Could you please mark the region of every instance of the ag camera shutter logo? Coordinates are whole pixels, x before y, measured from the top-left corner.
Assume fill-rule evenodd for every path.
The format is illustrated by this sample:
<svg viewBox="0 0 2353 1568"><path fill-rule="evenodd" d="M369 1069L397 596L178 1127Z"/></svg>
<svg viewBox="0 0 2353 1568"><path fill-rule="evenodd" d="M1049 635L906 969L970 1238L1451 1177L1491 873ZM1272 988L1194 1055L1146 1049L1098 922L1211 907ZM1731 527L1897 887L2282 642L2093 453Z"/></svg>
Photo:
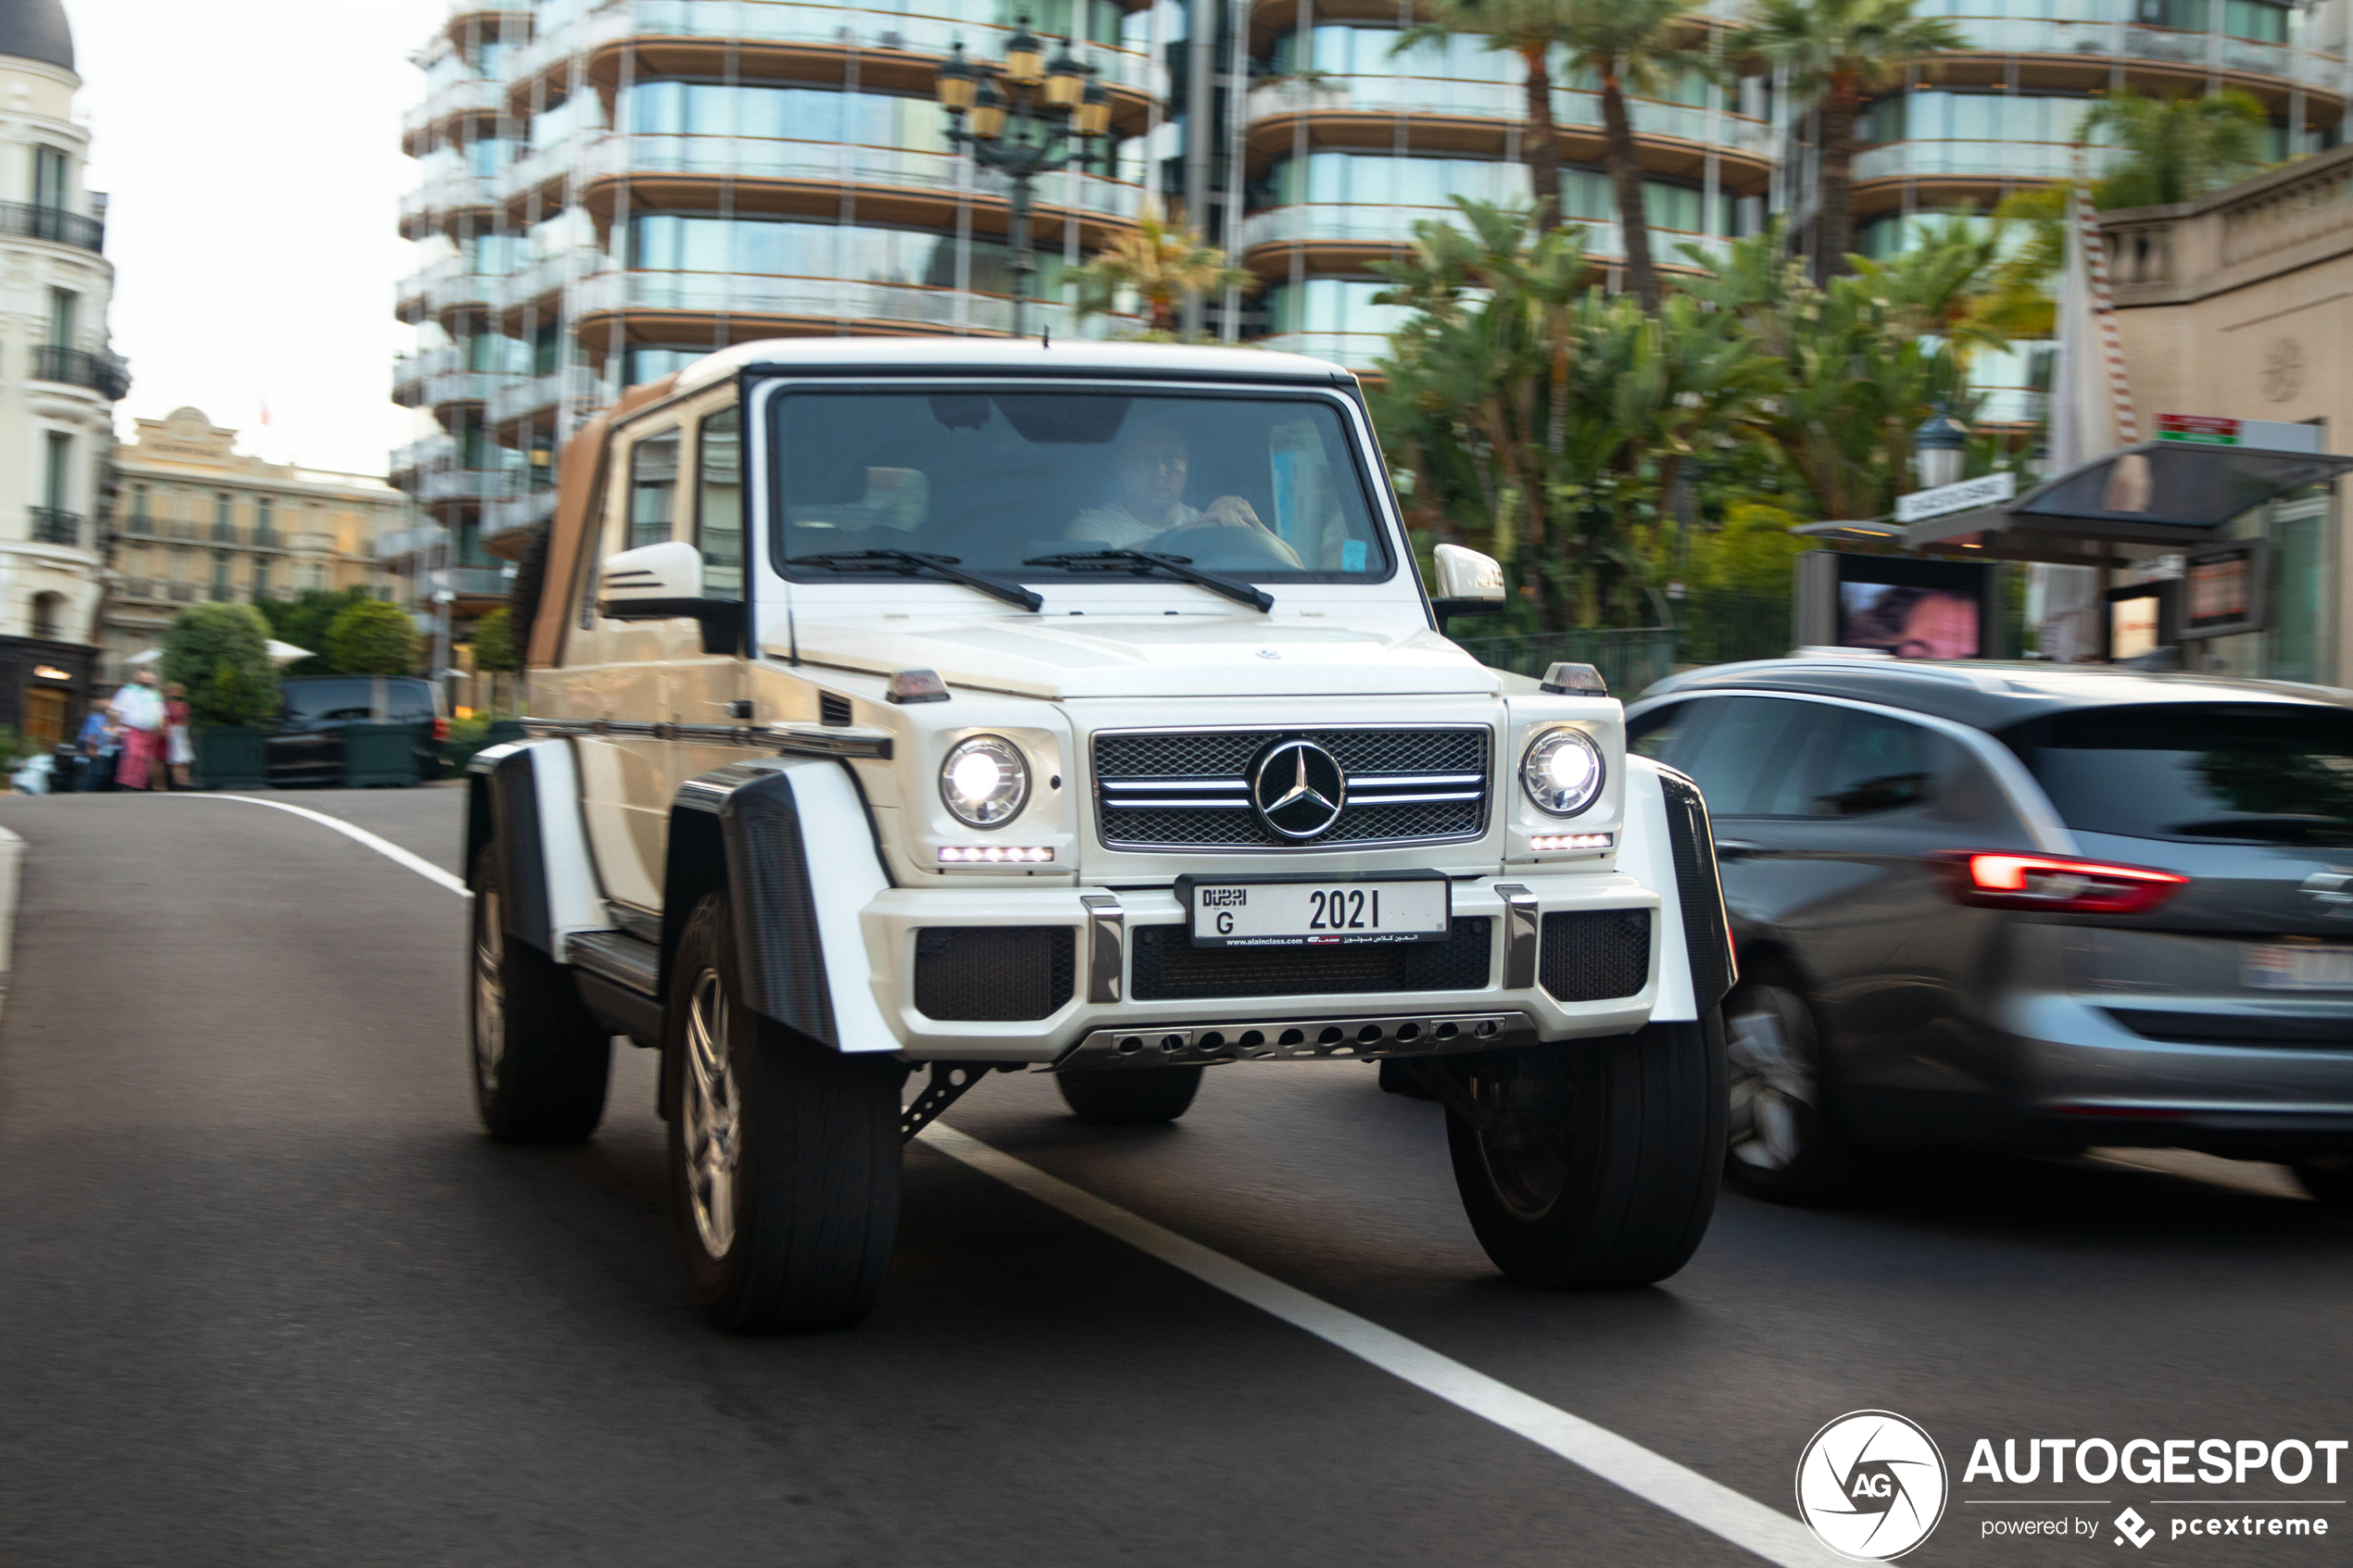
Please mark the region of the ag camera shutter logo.
<svg viewBox="0 0 2353 1568"><path fill-rule="evenodd" d="M1885 1562L1903 1556L1925 1540L1939 1524L1948 1499L1949 1479L1941 1452L1923 1427L1894 1412L1870 1410L1850 1412L1825 1424L1806 1444L1796 1471L1796 1499L1801 1518L1827 1548L1842 1556L1859 1562Z"/></svg>

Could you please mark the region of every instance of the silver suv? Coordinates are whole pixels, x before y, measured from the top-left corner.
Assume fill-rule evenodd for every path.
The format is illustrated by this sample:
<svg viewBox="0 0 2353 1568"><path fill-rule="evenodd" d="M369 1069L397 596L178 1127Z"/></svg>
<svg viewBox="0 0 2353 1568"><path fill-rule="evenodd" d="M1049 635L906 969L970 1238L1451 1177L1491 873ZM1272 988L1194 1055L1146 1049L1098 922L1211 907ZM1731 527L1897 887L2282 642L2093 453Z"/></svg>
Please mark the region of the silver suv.
<svg viewBox="0 0 2353 1568"><path fill-rule="evenodd" d="M1670 678L1629 710L1629 746L1696 780L1711 807L1743 979L1727 1008L1732 1068L1731 1173L1768 1197L1817 1198L1848 1171L1853 1145L2170 1146L2292 1162L2315 1198L2340 1205L2353 1198L2353 720L2343 693L2302 686L2051 666L1793 659L1719 667Z"/></svg>
<svg viewBox="0 0 2353 1568"><path fill-rule="evenodd" d="M1486 669L1440 633L1442 616L1497 607L1503 575L1486 557L1440 545L1426 595L1354 379L1332 364L1267 353L1125 345L806 339L740 345L631 395L567 446L553 532L522 568L534 739L473 759L468 836L475 898L472 1032L481 1116L501 1138L583 1138L599 1119L611 1035L661 1050L673 1188L695 1290L712 1320L734 1328L842 1323L867 1311L891 1247L901 1141L994 1069L1052 1072L1073 1113L1094 1123L1167 1122L1186 1110L1204 1067L1288 1059L1401 1060L1447 1105L1462 1198L1490 1255L1514 1277L1550 1287L1643 1284L1679 1269L1705 1231L1721 1163L1724 1084L1718 1004L1732 976L1703 806L1687 782L1624 752L1620 708L1581 665L1542 683Z"/></svg>

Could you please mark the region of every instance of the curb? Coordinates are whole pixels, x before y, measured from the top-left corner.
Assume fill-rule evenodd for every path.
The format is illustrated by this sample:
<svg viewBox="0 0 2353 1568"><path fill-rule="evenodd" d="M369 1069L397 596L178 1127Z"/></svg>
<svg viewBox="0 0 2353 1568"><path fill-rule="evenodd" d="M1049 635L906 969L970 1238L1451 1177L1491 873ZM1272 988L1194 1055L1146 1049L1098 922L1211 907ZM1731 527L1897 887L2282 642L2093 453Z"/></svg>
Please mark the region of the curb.
<svg viewBox="0 0 2353 1568"><path fill-rule="evenodd" d="M0 1008L4 1008L13 973L13 935L19 889L21 868L26 849L25 842L19 834L0 827Z"/></svg>

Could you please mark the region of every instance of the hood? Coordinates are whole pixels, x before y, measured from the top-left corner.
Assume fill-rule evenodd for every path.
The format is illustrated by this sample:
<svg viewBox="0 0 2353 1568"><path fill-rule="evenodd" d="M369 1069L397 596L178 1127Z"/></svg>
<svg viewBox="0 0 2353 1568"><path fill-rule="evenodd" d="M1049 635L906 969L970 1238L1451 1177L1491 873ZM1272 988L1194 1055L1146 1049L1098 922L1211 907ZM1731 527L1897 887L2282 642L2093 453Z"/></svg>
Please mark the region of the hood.
<svg viewBox="0 0 2353 1568"><path fill-rule="evenodd" d="M1431 629L1403 618L1355 619L1353 625L1297 617L1187 615L1092 615L988 620L905 615L851 625L799 619L797 629L798 653L806 660L884 675L908 668L934 668L949 684L1044 698L1460 694L1494 695L1501 687L1495 675ZM772 642L766 651L782 658L787 649Z"/></svg>

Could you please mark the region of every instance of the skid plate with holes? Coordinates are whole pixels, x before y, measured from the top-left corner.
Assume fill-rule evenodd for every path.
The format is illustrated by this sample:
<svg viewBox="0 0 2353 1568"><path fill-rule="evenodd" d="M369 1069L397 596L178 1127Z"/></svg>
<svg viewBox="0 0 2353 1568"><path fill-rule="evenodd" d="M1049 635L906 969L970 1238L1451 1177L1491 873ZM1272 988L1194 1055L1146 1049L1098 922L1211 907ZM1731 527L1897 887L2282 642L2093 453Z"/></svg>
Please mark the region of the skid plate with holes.
<svg viewBox="0 0 2353 1568"><path fill-rule="evenodd" d="M1225 1022L1197 1026L1164 1026L1094 1031L1052 1066L1057 1071L1201 1064L1260 1060L1366 1059L1486 1050L1537 1043L1534 1023L1518 1011L1327 1019Z"/></svg>

